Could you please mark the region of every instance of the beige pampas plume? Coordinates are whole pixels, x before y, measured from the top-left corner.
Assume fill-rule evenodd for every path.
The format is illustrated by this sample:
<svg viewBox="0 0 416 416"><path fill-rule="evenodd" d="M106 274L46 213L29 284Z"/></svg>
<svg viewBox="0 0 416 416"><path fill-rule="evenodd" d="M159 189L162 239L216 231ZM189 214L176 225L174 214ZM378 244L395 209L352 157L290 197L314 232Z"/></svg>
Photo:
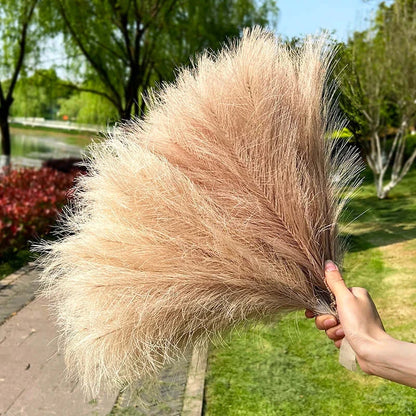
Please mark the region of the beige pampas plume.
<svg viewBox="0 0 416 416"><path fill-rule="evenodd" d="M78 183L74 202L63 221L63 235L58 241L45 244L42 260L42 292L51 299L61 328L67 366L83 385L95 392L103 385L118 389L133 380L155 375L165 363L178 358L185 347L253 319L260 319L288 311L307 308L322 313L331 311L331 298L323 280L324 259L342 261L337 236L337 220L351 182L355 182L359 165L356 153L336 145L329 132L336 128L330 89L326 81L332 54L324 39L310 39L298 50L291 49L262 29L245 30L242 40L226 48L217 56L206 54L200 57L194 68L182 70L177 80L149 98L149 111L145 119L121 126L104 141L91 146L87 174Z"/></svg>

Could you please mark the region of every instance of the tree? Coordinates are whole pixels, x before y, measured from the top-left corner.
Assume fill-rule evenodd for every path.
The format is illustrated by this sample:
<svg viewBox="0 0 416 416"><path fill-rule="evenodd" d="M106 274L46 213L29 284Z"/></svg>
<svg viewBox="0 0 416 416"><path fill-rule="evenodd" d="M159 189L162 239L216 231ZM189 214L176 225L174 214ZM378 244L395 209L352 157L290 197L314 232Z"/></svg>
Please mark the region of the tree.
<svg viewBox="0 0 416 416"><path fill-rule="evenodd" d="M84 82L79 83L77 88L81 91L92 92L106 98L117 110L121 119L129 119L132 115L139 116L144 113L145 103L140 95L157 82L170 78L174 68L188 61L190 55L207 47L216 49L227 36L238 35L244 26L256 24L266 25L269 19L277 10L274 0L264 0L260 3L254 0L206 0L202 1L184 0L53 0L60 15L61 28L56 29L64 32L66 48L78 70L85 68ZM95 84L94 88L85 86Z"/></svg>
<svg viewBox="0 0 416 416"><path fill-rule="evenodd" d="M67 99L73 91L64 85L63 81L59 79L54 69L36 69L32 75L28 76L23 71L19 79L16 84L14 95L15 99L11 111L11 115L19 117L41 117L49 119L56 119L59 108L59 101L63 99Z"/></svg>
<svg viewBox="0 0 416 416"><path fill-rule="evenodd" d="M58 101L60 106L59 113L60 116L68 116L70 120L74 120L79 123L95 124L100 126L104 126L119 119L116 109L112 106L110 102L100 95L80 91L82 92L76 92L67 99L62 99Z"/></svg>
<svg viewBox="0 0 416 416"><path fill-rule="evenodd" d="M346 47L340 53L341 106L350 118L349 127L358 140L364 152L369 166L373 173L378 197L382 199L387 197L392 188L398 184L407 173L416 157L416 147L406 159L405 152L408 134L416 116L416 74L413 67L416 59L416 0L397 0L391 6L381 5L371 28L363 32L356 32Z"/></svg>
<svg viewBox="0 0 416 416"><path fill-rule="evenodd" d="M31 36L31 26L38 0L17 0L12 2L8 0L1 0L0 5L1 9L0 14L0 32L1 36L0 40L2 48L0 50L0 127L1 134L2 152L6 159L6 166L10 163L11 144L10 139L10 132L8 119L13 101L13 93L27 53L33 46L35 36Z"/></svg>

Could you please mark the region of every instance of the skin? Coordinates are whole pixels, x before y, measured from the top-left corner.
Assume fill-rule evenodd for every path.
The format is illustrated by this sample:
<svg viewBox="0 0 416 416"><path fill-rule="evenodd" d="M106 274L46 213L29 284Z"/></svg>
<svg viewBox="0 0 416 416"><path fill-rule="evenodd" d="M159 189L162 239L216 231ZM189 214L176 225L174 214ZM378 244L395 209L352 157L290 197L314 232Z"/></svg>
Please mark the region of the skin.
<svg viewBox="0 0 416 416"><path fill-rule="evenodd" d="M334 263L327 261L325 268L325 279L336 299L339 323L335 317L328 315L315 316L312 311L307 310L305 314L307 318L315 318L316 327L320 330L325 330L326 334L334 343L336 347L340 348L343 339L346 338L356 354L357 360L362 370L368 374L377 376L416 388L416 344L400 341L393 338L386 333L375 305L366 289L357 287L348 288L345 284L339 271Z"/></svg>

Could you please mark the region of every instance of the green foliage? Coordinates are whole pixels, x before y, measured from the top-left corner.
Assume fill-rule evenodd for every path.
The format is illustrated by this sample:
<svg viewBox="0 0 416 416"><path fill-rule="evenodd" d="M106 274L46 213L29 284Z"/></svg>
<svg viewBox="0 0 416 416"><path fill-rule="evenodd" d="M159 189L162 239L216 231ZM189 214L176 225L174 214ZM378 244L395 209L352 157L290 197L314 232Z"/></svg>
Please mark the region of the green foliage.
<svg viewBox="0 0 416 416"><path fill-rule="evenodd" d="M3 254L0 264L0 280L14 272L22 267L28 263L29 261L34 260L34 256L29 249L23 249L21 250L12 252L5 256Z"/></svg>
<svg viewBox="0 0 416 416"><path fill-rule="evenodd" d="M143 112L145 104L140 95L156 83L172 78L174 68L188 62L189 57L204 48L216 49L227 37L238 35L244 26L257 24L266 25L277 11L274 0L205 0L200 2L171 0L152 1L124 0L116 2L108 0L53 0L52 3L59 18L55 19L55 31L64 33L67 55L71 57L72 67L78 74L82 72L82 80L79 84L79 89L92 91L106 98L116 109L122 118L130 118L131 114L139 115ZM84 87L93 84L93 88Z"/></svg>
<svg viewBox="0 0 416 416"><path fill-rule="evenodd" d="M11 146L8 119L10 113L10 109L14 99L13 95L16 84L20 74L24 66L25 59L29 53L35 58L38 49L39 41L44 34L43 30L35 30L36 22L40 28L39 19L42 14L37 7L40 0L17 0L12 2L5 0L0 0L0 42L1 46L0 51L0 122L2 154L6 155L6 164L10 163L10 158Z"/></svg>
<svg viewBox="0 0 416 416"><path fill-rule="evenodd" d="M61 116L66 116L72 121L76 121L80 110L83 105L83 98L81 93L75 93L70 97L66 99L60 99L59 102L60 107L59 114Z"/></svg>
<svg viewBox="0 0 416 416"><path fill-rule="evenodd" d="M104 125L117 119L117 112L113 106L104 97L88 92L77 92L70 83L66 82L58 77L54 69L45 70L43 69L38 69L30 76L23 75L17 82L14 94L15 102L11 109L11 115L18 117L42 117L48 119L61 119L64 115L68 116L70 120L82 123Z"/></svg>
<svg viewBox="0 0 416 416"><path fill-rule="evenodd" d="M115 2L110 0L18 0L14 1L0 0L0 106L3 119L7 119L13 100L12 115L17 116L52 118L64 113L74 120L85 123L104 124L117 118L129 118L132 114L141 115L146 107L140 95L157 83L173 79L175 67L189 63L189 58L205 48L216 50L229 37L238 36L243 27L258 24L275 26L277 11L275 0L205 0L200 2L171 0L152 1L124 0ZM63 35L68 61L67 69L77 85L67 82L66 88L53 69L33 71L43 51L41 40ZM71 95L69 88L78 90L78 94Z"/></svg>
<svg viewBox="0 0 416 416"><path fill-rule="evenodd" d="M64 115L68 116L70 120L80 123L94 124L104 126L108 124L111 124L119 118L116 109L104 97L86 92L81 92L79 93L75 93L70 97L66 99L61 99L58 101L60 106L59 112L59 116L63 117Z"/></svg>
<svg viewBox="0 0 416 416"><path fill-rule="evenodd" d="M263 415L268 416L312 415L316 416L347 415L416 415L416 406L413 389L359 373L348 372L338 364L338 352L329 340L315 328L313 321L304 319L303 312L290 314L275 325L259 325L252 330L235 333L227 340L229 345L218 347L211 351L207 376L205 416ZM374 195L369 173L361 192L353 199L351 217L355 217L370 208L366 214L358 218L353 237L350 241L350 251L346 257L344 275L349 285L367 287L378 305L396 311L399 319L382 313L387 330L399 338L414 341L414 317L405 322L401 317L405 310L402 297L395 294L400 288L391 283L406 267L399 252L395 265L385 257L392 251L384 249L385 245L404 241L406 246L399 246L401 251L416 249L416 170L413 170L395 189L390 200L378 200ZM415 288L414 270L407 270L410 281Z"/></svg>
<svg viewBox="0 0 416 416"><path fill-rule="evenodd" d="M18 63L20 57L22 34L23 28L27 26L28 35L25 44L25 53L31 53L39 51L38 41L41 33L34 28L35 23L34 21L37 16L37 12L32 14L32 7L36 6L38 0L18 0L14 1L0 0L0 40L1 44L0 53L0 80L3 81L12 78L13 73Z"/></svg>
<svg viewBox="0 0 416 416"><path fill-rule="evenodd" d="M14 94L15 101L11 111L11 116L24 117L42 117L48 119L55 119L59 110L59 100L70 97L71 92L58 77L54 69L44 70L46 69L38 69L31 76L23 75L17 82Z"/></svg>
<svg viewBox="0 0 416 416"><path fill-rule="evenodd" d="M334 74L338 77L341 92L340 106L349 119L348 129L353 133L356 141L360 146L373 173L379 198L385 198L393 187L404 178L416 157L416 146L409 150L409 142L406 137L416 121L416 73L413 68L416 57L416 0L396 0L388 6L384 3L380 3L376 16L372 21L370 28L362 32L355 32L346 45L339 45L336 61L338 64ZM390 178L386 184L385 180L388 171Z"/></svg>
<svg viewBox="0 0 416 416"><path fill-rule="evenodd" d="M404 120L410 125L414 119L416 112L415 96L416 92L416 75L413 69L413 63L416 58L416 2L412 0L397 0L388 8L383 2L379 7L377 14L370 28L362 32L355 32L346 45L340 45L337 58L339 60L338 71L342 94L341 105L343 109L349 116L354 126L351 130L364 137L379 128L379 135L387 135L389 127L399 127Z"/></svg>
<svg viewBox="0 0 416 416"><path fill-rule="evenodd" d="M169 30L159 36L163 46L159 50L172 64L167 66L163 58L159 60L157 71L165 79L173 78L172 65L181 66L189 63L189 58L206 49L213 51L217 51L228 38L238 37L244 27L250 27L255 25L275 27L278 10L274 0L264 0L260 2L249 0L205 0L200 2L190 1L177 2L169 23Z"/></svg>
<svg viewBox="0 0 416 416"><path fill-rule="evenodd" d="M406 138L406 144L405 148L404 153L405 158L409 158L411 154L416 148L416 134L408 134Z"/></svg>

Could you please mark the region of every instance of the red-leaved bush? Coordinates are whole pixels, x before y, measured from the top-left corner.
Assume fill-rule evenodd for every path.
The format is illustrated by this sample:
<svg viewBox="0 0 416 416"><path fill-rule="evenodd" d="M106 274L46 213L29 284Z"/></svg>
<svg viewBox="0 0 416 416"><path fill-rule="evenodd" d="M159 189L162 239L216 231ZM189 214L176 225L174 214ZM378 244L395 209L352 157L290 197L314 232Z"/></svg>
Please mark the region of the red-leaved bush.
<svg viewBox="0 0 416 416"><path fill-rule="evenodd" d="M26 168L0 172L0 256L26 246L29 239L44 236L55 222L59 211L67 200L68 192L73 185L74 178L78 175L78 170L65 173L45 167L40 169Z"/></svg>

